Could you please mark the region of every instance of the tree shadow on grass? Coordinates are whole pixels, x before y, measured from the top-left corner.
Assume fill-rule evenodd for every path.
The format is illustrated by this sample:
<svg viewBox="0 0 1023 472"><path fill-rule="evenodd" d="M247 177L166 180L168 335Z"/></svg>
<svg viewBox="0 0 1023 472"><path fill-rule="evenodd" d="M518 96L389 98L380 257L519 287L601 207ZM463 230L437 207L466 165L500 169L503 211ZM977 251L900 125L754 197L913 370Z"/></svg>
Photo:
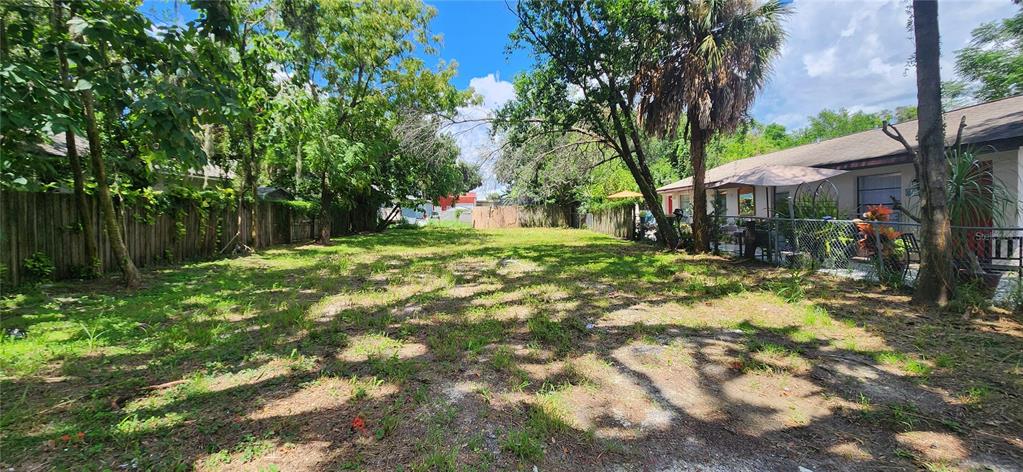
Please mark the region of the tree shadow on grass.
<svg viewBox="0 0 1023 472"><path fill-rule="evenodd" d="M608 468L623 463L654 469L714 464L734 469L790 468L795 464L834 470L908 466L899 434L911 428L934 430L964 442L965 458L1012 460L1014 451L961 437L962 408L942 395L883 365L867 350L842 348L833 338L802 336L807 324L794 313L768 326L742 314L728 322L696 319L707 306L749 310L745 296L756 296L777 271L709 258L680 258L612 240L502 241L503 233L464 236L433 230L347 239L330 248L295 248L234 262L225 269L215 264L170 272L168 289L129 295L103 314L94 306L82 310L110 332L101 355L70 352L60 362L71 378L51 382L30 375L5 381L4 390L28 392L11 405L23 414L5 417L5 449L15 451L12 463L70 467L138 460L152 468L224 464L255 468L280 461L289 468L391 468L398 463L442 467L451 462L506 469L537 461L546 469ZM874 320L871 314L845 314L848 287L831 286L829 314L865 325ZM818 408L815 413L789 420L783 382L798 386L796 408ZM63 450L47 441L84 430L87 439ZM122 352L105 348L152 342L151 348ZM565 371L578 363L595 370L591 377ZM886 342L902 335L885 327L880 333ZM183 383L153 390L143 387L175 380ZM665 359L687 363L685 368L657 364ZM366 432L351 426L356 416L366 421ZM896 341L892 352L914 352ZM366 252L387 247L396 251L379 254ZM575 411L571 403L596 406ZM46 417L57 429L40 427Z"/></svg>

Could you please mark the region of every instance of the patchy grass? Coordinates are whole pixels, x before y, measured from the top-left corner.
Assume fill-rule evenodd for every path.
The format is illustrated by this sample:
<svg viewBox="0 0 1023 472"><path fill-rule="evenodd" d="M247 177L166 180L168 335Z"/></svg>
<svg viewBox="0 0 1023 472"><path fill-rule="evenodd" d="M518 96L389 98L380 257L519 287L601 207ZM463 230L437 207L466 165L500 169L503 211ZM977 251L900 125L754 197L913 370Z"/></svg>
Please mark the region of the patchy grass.
<svg viewBox="0 0 1023 472"><path fill-rule="evenodd" d="M580 230L532 229L477 232L459 225L433 225L337 239L334 245L279 248L254 255L147 272L144 288L128 293L111 280L39 286L2 297L0 467L17 469L384 470L497 470L658 469L833 469L1013 467L1022 448L1023 325L1005 312L988 311L970 320L915 310L904 296L857 283L712 257L674 254Z"/></svg>

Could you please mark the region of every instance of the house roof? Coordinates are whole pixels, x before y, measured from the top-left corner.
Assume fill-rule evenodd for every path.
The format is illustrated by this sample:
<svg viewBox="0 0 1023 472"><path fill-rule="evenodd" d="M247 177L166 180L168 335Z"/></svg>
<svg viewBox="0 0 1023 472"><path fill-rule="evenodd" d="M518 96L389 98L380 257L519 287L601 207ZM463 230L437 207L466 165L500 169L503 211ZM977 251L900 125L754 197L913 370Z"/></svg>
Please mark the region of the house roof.
<svg viewBox="0 0 1023 472"><path fill-rule="evenodd" d="M65 133L58 133L50 136L52 143L43 142L36 145L38 150L44 154L62 157L67 156L67 142ZM75 135L76 149L79 155L86 156L89 151L89 145L88 140L82 137Z"/></svg>
<svg viewBox="0 0 1023 472"><path fill-rule="evenodd" d="M758 168L780 165L793 166L843 168L868 167L909 161L909 155L900 143L890 138L879 128L824 141L804 145L731 162L707 171L706 182L726 180L730 177ZM962 144L981 145L1023 137L1023 95L948 111L945 115L946 131L946 143L950 145L954 143L959 122L965 116L967 127L963 130ZM917 119L894 125L908 141L914 145L919 123ZM692 187L691 177L658 188L659 193Z"/></svg>
<svg viewBox="0 0 1023 472"><path fill-rule="evenodd" d="M607 196L608 199L620 199L637 198L641 198L643 194L633 191L624 190Z"/></svg>
<svg viewBox="0 0 1023 472"><path fill-rule="evenodd" d="M206 163L200 168L191 169L186 172L186 175L198 178L207 178L229 180L234 178L235 174L231 169L218 166L211 163ZM51 143L42 142L35 145L35 149L44 154L57 157L67 157L67 142L65 133L59 133L49 136ZM76 135L75 140L78 155L87 158L89 151L89 144L87 139Z"/></svg>
<svg viewBox="0 0 1023 472"><path fill-rule="evenodd" d="M289 200L293 199L293 195L286 190L270 186L259 186L257 189L257 197L266 200Z"/></svg>

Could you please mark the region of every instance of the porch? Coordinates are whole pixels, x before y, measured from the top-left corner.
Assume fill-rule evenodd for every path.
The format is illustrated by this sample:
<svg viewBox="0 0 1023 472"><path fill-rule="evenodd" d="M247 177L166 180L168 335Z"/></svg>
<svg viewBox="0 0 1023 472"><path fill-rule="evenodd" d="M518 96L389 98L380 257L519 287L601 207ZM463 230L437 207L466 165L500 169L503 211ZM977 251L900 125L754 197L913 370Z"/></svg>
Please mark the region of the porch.
<svg viewBox="0 0 1023 472"><path fill-rule="evenodd" d="M771 264L815 271L839 277L911 286L915 283L920 261L920 224L891 221L843 220L831 219L800 219L726 216L712 217L711 244L715 253L755 259ZM976 282L990 290L996 302L1008 300L1012 296L1023 296L1023 227L953 227L950 245L958 282Z"/></svg>

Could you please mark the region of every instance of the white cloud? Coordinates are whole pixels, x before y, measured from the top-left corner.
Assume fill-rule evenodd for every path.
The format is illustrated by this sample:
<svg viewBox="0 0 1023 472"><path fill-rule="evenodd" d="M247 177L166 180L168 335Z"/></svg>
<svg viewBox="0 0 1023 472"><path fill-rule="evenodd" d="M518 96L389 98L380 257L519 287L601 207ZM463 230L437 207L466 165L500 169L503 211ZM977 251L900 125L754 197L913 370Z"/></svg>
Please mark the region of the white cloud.
<svg viewBox="0 0 1023 472"><path fill-rule="evenodd" d="M834 70L836 57L837 48L831 48L819 53L809 53L803 55L803 63L808 76L813 77L821 76L830 73Z"/></svg>
<svg viewBox="0 0 1023 472"><path fill-rule="evenodd" d="M455 124L446 128L447 132L453 136L461 150L462 160L479 166L483 179L483 185L476 191L484 195L496 191L501 191L504 187L494 178L493 165L496 154L497 145L491 135L491 126L485 120L493 116L493 112L515 98L514 86L511 82L500 80L499 76L492 74L470 79L469 85L482 99L482 104L459 108Z"/></svg>
<svg viewBox="0 0 1023 472"><path fill-rule="evenodd" d="M489 74L483 77L477 77L470 79L469 86L477 92L483 99L483 107L488 109L495 110L515 98L514 85L510 82L501 80L494 74Z"/></svg>
<svg viewBox="0 0 1023 472"><path fill-rule="evenodd" d="M781 123L790 128L806 125L806 117L826 108L842 108L866 110L877 110L915 103L915 75L908 62L913 52L913 34L907 30L907 2L903 0L844 1L840 0L796 0L792 5L794 11L784 26L789 36L780 56L774 64L774 72L767 86L755 104L751 113L760 121ZM942 43L942 77L946 80L954 78L954 52L968 43L971 30L983 23L1011 16L1018 7L1008 0L949 0L940 2L939 15Z"/></svg>

